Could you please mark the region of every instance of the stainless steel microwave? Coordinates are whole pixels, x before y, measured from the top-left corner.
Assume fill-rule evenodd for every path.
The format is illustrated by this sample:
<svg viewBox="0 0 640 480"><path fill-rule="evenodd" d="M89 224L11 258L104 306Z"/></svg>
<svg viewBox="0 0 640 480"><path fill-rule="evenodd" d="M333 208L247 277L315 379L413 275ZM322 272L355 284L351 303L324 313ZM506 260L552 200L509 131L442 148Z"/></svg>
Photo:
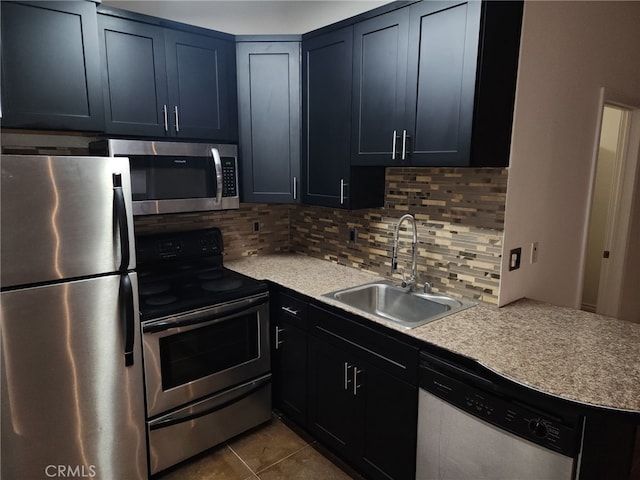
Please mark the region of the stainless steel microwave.
<svg viewBox="0 0 640 480"><path fill-rule="evenodd" d="M239 208L239 195L237 153L237 145L113 139L94 141L90 146L92 153L114 157L128 157L130 162L133 205L133 215L143 215L233 209Z"/></svg>

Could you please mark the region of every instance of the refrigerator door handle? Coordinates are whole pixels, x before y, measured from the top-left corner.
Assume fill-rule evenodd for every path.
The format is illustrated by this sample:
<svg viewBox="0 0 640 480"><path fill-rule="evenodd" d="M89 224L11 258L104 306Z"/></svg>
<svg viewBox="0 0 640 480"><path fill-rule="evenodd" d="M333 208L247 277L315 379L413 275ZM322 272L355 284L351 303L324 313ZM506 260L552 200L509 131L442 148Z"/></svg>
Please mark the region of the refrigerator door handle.
<svg viewBox="0 0 640 480"><path fill-rule="evenodd" d="M132 366L134 363L134 342L136 317L134 307L133 289L129 273L125 273L120 276L120 316L123 325L124 341L124 348L125 366Z"/></svg>
<svg viewBox="0 0 640 480"><path fill-rule="evenodd" d="M122 185L122 177L120 173L113 173L113 179L114 201L116 219L118 224L121 252L121 259L118 271L125 272L129 269L130 257L129 230L124 192Z"/></svg>

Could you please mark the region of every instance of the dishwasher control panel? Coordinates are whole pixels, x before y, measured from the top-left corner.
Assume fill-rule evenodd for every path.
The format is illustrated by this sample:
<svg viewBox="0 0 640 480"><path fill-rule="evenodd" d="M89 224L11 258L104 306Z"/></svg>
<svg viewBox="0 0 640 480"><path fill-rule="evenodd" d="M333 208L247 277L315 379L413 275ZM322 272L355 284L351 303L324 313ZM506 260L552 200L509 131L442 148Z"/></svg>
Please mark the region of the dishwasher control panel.
<svg viewBox="0 0 640 480"><path fill-rule="evenodd" d="M475 377L468 383L427 366L423 363L420 368L420 387L456 407L497 427L568 456L576 456L579 450L580 436L579 422L564 419L549 412L540 410L504 395L496 385L487 380ZM473 386L469 383L480 383L480 387Z"/></svg>

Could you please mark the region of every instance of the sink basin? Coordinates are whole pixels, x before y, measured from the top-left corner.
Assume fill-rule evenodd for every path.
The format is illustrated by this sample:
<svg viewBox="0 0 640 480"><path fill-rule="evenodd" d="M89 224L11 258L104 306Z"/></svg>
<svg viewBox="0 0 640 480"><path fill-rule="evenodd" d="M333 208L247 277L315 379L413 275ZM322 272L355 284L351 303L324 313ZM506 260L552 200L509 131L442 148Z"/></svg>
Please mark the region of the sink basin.
<svg viewBox="0 0 640 480"><path fill-rule="evenodd" d="M323 296L334 299L355 309L401 325L407 328L413 328L476 305L474 302L441 295L416 292L410 292L388 280L331 292Z"/></svg>

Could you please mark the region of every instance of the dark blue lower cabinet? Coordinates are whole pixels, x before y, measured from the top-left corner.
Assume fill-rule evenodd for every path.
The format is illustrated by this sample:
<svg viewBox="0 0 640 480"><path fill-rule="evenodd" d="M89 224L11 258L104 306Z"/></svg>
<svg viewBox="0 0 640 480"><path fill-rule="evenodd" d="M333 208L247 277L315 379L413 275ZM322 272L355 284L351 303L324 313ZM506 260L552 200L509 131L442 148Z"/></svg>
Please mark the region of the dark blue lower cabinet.
<svg viewBox="0 0 640 480"><path fill-rule="evenodd" d="M416 350L393 339L312 305L310 309L309 362L309 402L308 421L309 429L318 440L329 447L368 479L415 479L418 388L411 378L415 370ZM347 329L333 329L334 325L346 325ZM408 368L398 367L408 362ZM397 375L396 369L403 371Z"/></svg>

